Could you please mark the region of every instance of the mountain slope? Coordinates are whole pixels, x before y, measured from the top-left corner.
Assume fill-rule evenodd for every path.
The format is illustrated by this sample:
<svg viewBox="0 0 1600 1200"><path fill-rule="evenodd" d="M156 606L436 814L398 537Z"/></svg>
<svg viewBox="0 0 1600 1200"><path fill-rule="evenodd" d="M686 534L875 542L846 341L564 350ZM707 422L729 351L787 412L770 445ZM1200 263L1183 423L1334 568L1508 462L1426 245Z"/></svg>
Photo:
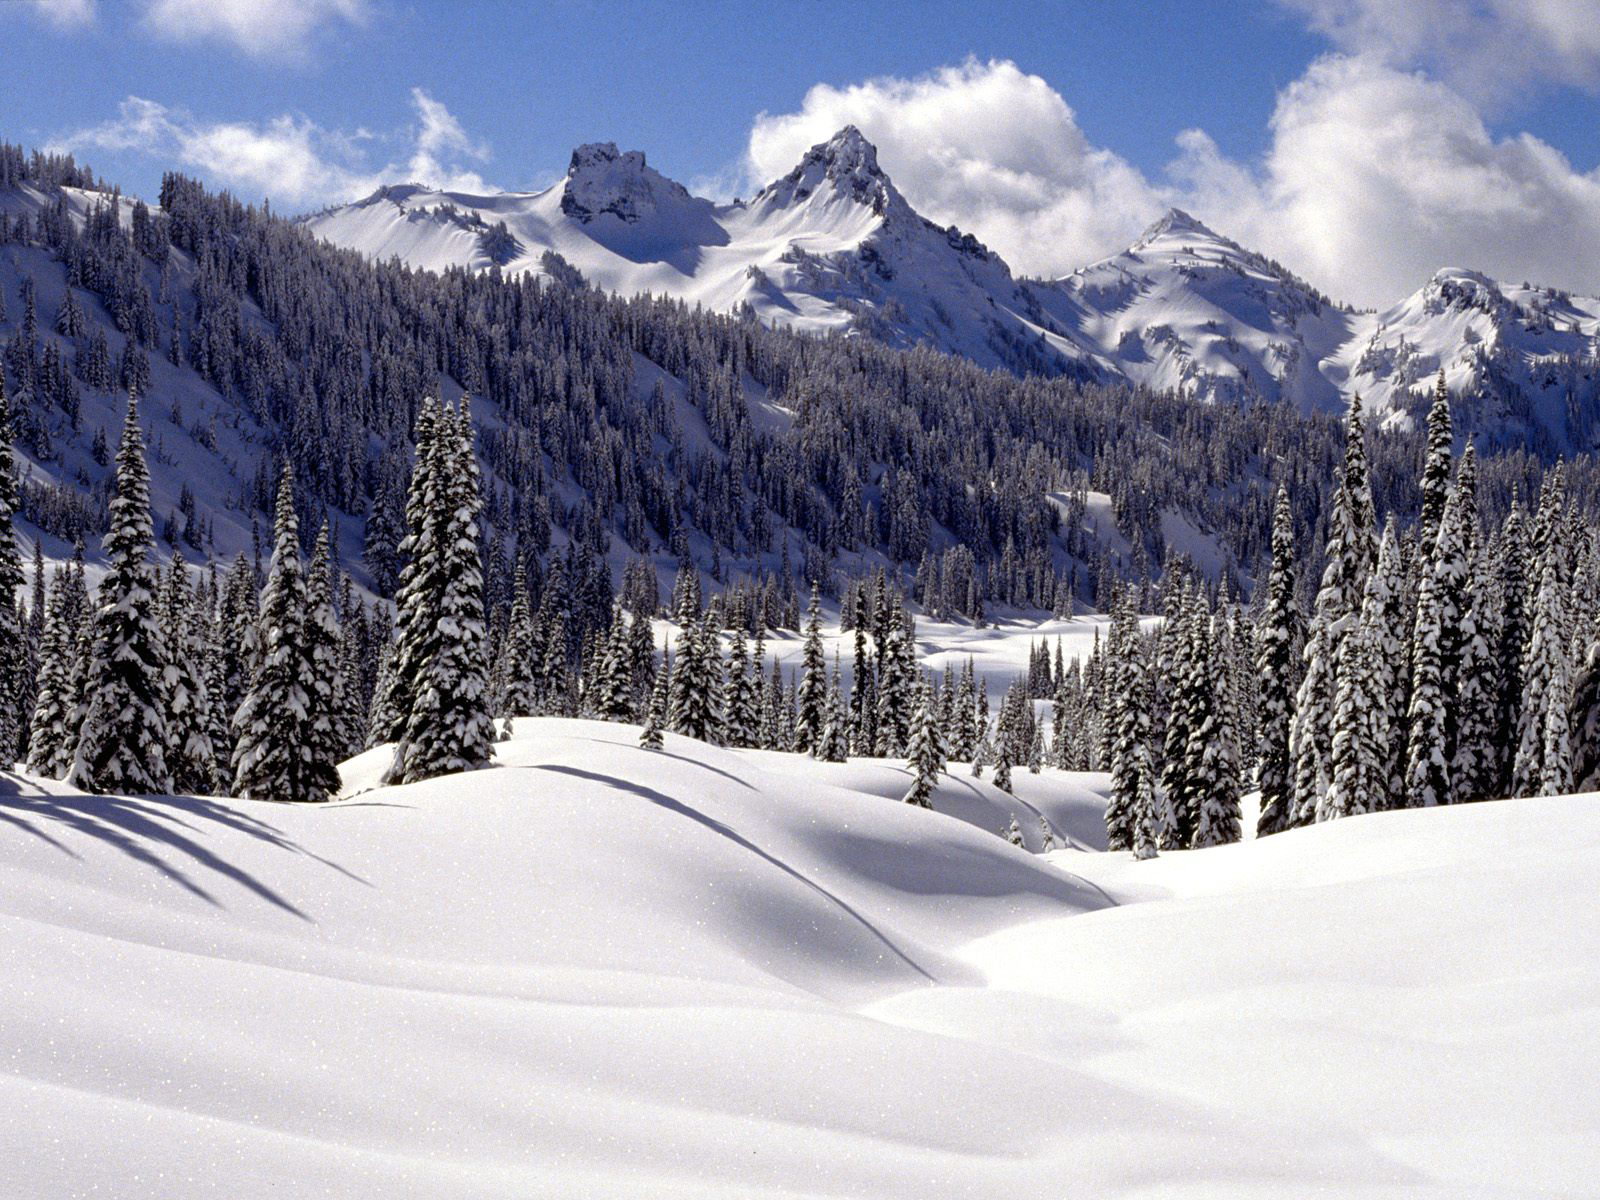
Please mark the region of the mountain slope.
<svg viewBox="0 0 1600 1200"><path fill-rule="evenodd" d="M1600 1166L1597 1116L1580 1103L1600 1062L1593 1008L1600 951L1590 914L1600 875L1600 809L1592 795L1379 814L1138 864L1123 854L1026 855L985 830L857 790L900 767L723 750L671 736L662 755L638 750L636 727L542 719L520 723L497 768L313 807L202 799L87 797L11 774L0 779L0 1002L7 1024L5 1193L30 1196L255 1197L301 1194L466 1197L985 1197L1071 1190L1121 1200L1149 1196L1525 1197L1582 1194ZM1023 800L1061 813L1099 779L1018 772ZM1011 803L961 769L942 781L936 804Z"/></svg>

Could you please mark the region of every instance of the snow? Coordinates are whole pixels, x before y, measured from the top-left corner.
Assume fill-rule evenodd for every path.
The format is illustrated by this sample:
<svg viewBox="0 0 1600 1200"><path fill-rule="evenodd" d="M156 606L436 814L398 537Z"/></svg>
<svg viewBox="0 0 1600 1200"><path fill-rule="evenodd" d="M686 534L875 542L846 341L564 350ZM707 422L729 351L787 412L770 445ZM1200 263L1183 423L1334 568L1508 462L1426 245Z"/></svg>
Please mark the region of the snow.
<svg viewBox="0 0 1600 1200"><path fill-rule="evenodd" d="M1593 795L1364 816L1254 842L1134 863L1127 854L1016 851L993 832L1012 801L961 774L942 780L933 814L887 799L906 773L887 763L814 764L793 756L715 749L669 735L663 754L638 750L635 726L529 719L490 770L303 807L214 799L89 797L13 774L0 778L0 1003L8 1055L0 1087L9 1125L0 1188L7 1195L248 1198L273 1195L484 1197L571 1196L1488 1196L1583 1195L1600 1166L1600 1120L1592 1107L1600 942L1590 915L1600 873L1600 806ZM1071 822L1091 819L1101 777L1015 773L1025 798Z"/></svg>

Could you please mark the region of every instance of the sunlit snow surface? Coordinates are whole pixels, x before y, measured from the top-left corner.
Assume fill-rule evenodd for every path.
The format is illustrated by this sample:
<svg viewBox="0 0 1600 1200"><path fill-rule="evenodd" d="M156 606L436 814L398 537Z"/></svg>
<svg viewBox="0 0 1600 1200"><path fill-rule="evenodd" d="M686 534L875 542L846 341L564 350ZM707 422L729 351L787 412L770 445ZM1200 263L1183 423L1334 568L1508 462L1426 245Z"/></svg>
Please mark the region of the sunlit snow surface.
<svg viewBox="0 0 1600 1200"><path fill-rule="evenodd" d="M895 763L819 765L791 756L716 749L669 735L663 754L637 749L634 726L528 719L489 770L304 808L241 801L86 797L18 776L0 776L0 1015L5 1123L0 1195L35 1197L1439 1196L1586 1196L1600 1167L1596 1105L1600 798L1535 800L1358 818L1254 843L1133 863L1125 854L1019 852L993 833L1008 817L1092 836L1103 778L1017 771L1015 800L957 766L927 813L891 799L908 780ZM371 755L348 767L353 791L376 769Z"/></svg>

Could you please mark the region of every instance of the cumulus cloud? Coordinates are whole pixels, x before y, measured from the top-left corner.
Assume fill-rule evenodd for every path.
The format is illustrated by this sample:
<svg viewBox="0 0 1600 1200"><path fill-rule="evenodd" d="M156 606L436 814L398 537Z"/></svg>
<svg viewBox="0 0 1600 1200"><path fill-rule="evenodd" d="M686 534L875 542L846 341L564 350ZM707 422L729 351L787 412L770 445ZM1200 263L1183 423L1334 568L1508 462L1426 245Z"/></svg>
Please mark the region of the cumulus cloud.
<svg viewBox="0 0 1600 1200"><path fill-rule="evenodd" d="M229 43L248 54L263 57L303 52L311 36L324 25L363 25L369 15L367 0L149 0L143 21L157 35L176 41L214 40Z"/></svg>
<svg viewBox="0 0 1600 1200"><path fill-rule="evenodd" d="M931 219L972 231L1012 264L1030 273L1061 274L1124 244L1161 211L1162 199L1141 173L1111 151L1090 144L1065 100L1043 80L1006 61L968 62L913 79L882 78L843 88L821 85L809 89L797 113L757 116L746 155L752 182L769 181L789 171L807 149L852 122L878 147L880 163L915 207Z"/></svg>
<svg viewBox="0 0 1600 1200"><path fill-rule="evenodd" d="M1402 0L1279 0L1285 6L1304 15L1311 26L1348 54L1375 59L1386 66L1422 68L1461 94L1480 102L1500 102L1527 86L1567 85L1587 89L1600 88L1600 14L1591 0Z"/></svg>
<svg viewBox="0 0 1600 1200"><path fill-rule="evenodd" d="M55 140L50 149L62 151L103 150L138 153L178 164L248 197L265 197L294 208L350 200L385 182L414 181L454 190L490 191L482 177L462 165L462 159L486 160L488 147L471 139L447 108L418 87L411 94L418 123L401 138L411 147L407 158L377 166L370 164L372 135L324 129L303 116L285 114L263 122L205 122L149 99L131 96L121 103L116 118Z"/></svg>
<svg viewBox="0 0 1600 1200"><path fill-rule="evenodd" d="M1419 286L1440 266L1469 266L1515 281L1526 279L1592 292L1600 287L1600 172L1585 173L1531 134L1496 139L1471 101L1446 84L1372 55L1331 54L1318 60L1277 98L1267 153L1250 163L1228 159L1200 129L1180 134L1172 162L1152 178L1086 138L1066 101L1043 80L1008 62L968 63L914 79L880 79L847 88L813 87L796 113L759 116L750 134L747 155L751 175L768 180L788 170L806 148L852 122L880 147L880 161L912 204L933 219L971 230L1025 274L1058 275L1122 248L1165 206L1182 206L1230 237L1278 258L1334 295L1362 305L1385 306Z"/></svg>
<svg viewBox="0 0 1600 1200"><path fill-rule="evenodd" d="M1583 173L1549 144L1527 134L1496 140L1473 105L1444 84L1362 58L1331 56L1320 60L1280 95L1272 121L1272 143L1258 171L1246 171L1227 161L1197 135L1189 140L1173 173L1188 191L1187 202L1244 241L1276 256L1339 296L1375 306L1394 301L1443 266L1469 266L1515 282L1525 279L1592 292L1600 285L1600 172Z"/></svg>

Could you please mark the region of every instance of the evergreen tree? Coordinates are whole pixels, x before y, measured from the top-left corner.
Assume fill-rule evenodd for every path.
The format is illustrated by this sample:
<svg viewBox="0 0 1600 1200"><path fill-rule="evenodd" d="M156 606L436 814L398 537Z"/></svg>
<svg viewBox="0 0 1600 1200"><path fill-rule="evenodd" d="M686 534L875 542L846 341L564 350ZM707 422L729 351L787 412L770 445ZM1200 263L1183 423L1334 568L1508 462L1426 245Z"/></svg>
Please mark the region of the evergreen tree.
<svg viewBox="0 0 1600 1200"><path fill-rule="evenodd" d="M821 750L818 757L829 762L845 762L849 755L849 729L851 723L842 688L840 656L836 648L835 660L828 693L826 722Z"/></svg>
<svg viewBox="0 0 1600 1200"><path fill-rule="evenodd" d="M1042 813L1039 818L1039 823L1041 843L1041 853L1048 853L1057 849L1054 831L1046 817Z"/></svg>
<svg viewBox="0 0 1600 1200"><path fill-rule="evenodd" d="M640 741L642 748L659 751L664 747L662 728L665 717L670 680L670 662L665 647L663 647L663 666L656 674L655 682L652 688Z"/></svg>
<svg viewBox="0 0 1600 1200"><path fill-rule="evenodd" d="M19 496L12 442L13 433L10 407L0 369L0 769L8 770L21 751L27 729L24 725L25 709L31 688L28 678L28 646L16 605L17 593L25 581L15 539L14 519L19 507Z"/></svg>
<svg viewBox="0 0 1600 1200"><path fill-rule="evenodd" d="M504 668L498 707L500 714L509 722L512 717L534 715L538 710L537 680L539 665L525 566L520 558L514 570L513 597L503 649Z"/></svg>
<svg viewBox="0 0 1600 1200"><path fill-rule="evenodd" d="M382 688L374 704L373 743L397 742L402 738L421 687L423 665L439 652L440 603L444 588L440 522L444 508L448 452L444 432L448 419L442 402L428 398L420 405L415 422L416 459L406 503L406 533L398 549L404 560L395 597L396 609L395 647Z"/></svg>
<svg viewBox="0 0 1600 1200"><path fill-rule="evenodd" d="M1258 783L1262 801L1256 834L1264 836L1281 831L1289 822L1292 812L1292 788L1290 738L1294 700L1300 677L1298 653L1303 635L1296 596L1293 526L1287 491L1280 487L1275 502L1266 608L1258 629L1257 667L1261 678L1262 698L1258 746Z"/></svg>
<svg viewBox="0 0 1600 1200"><path fill-rule="evenodd" d="M435 590L425 598L414 593L409 600L416 608L439 614L426 656L420 660L408 718L389 780L407 783L486 766L492 754L493 730L488 692L482 567L478 547L478 520L482 505L469 415L464 406L457 414L441 411L434 439L437 447L436 480L428 490L434 502L425 522L432 530Z"/></svg>
<svg viewBox="0 0 1600 1200"><path fill-rule="evenodd" d="M903 798L905 803L931 809L931 797L939 776L944 773L946 750L931 689L925 686L914 721L906 765L913 775L913 781Z"/></svg>
<svg viewBox="0 0 1600 1200"><path fill-rule="evenodd" d="M724 688L725 692L723 704L728 745L735 747L753 747L758 744L760 720L760 713L757 692L758 682L752 675L744 629L736 624L732 634Z"/></svg>
<svg viewBox="0 0 1600 1200"><path fill-rule="evenodd" d="M1156 812L1158 803L1152 771L1148 762L1148 752L1146 749L1140 768L1132 848L1135 860L1147 860L1157 856L1160 837L1157 826Z"/></svg>
<svg viewBox="0 0 1600 1200"><path fill-rule="evenodd" d="M168 657L164 689L167 702L166 725L171 739L166 753L174 791L186 794L203 794L224 786L215 776L215 751L211 741L211 700L204 673L205 631L181 553L174 551L162 595L161 620L167 643Z"/></svg>
<svg viewBox="0 0 1600 1200"><path fill-rule="evenodd" d="M591 707L598 718L609 721L631 721L633 717L633 677L630 640L621 601L614 603L611 632L604 640L595 677L595 698Z"/></svg>
<svg viewBox="0 0 1600 1200"><path fill-rule="evenodd" d="M1450 491L1453 445L1453 433L1448 393L1442 368L1437 378L1433 401L1427 417L1427 442L1421 485L1421 510L1419 523L1420 569L1425 572L1431 569Z"/></svg>
<svg viewBox="0 0 1600 1200"><path fill-rule="evenodd" d="M1373 564L1373 508L1367 477L1360 397L1351 401L1343 477L1334 497L1324 569L1313 612L1303 657L1306 669L1296 699L1290 735L1294 806L1292 825L1312 822L1331 782L1332 727L1339 644L1356 622L1367 573Z"/></svg>
<svg viewBox="0 0 1600 1200"><path fill-rule="evenodd" d="M305 725L313 707L305 676L307 592L301 561L291 471L286 465L279 490L274 525L274 545L258 621L250 686L234 719L234 792L245 798L294 802L321 802L332 793L315 787L306 769Z"/></svg>
<svg viewBox="0 0 1600 1200"><path fill-rule="evenodd" d="M76 705L71 686L78 635L70 608L68 593L70 584L65 572L57 568L48 593L47 612L40 650L36 701L31 720L27 769L37 775L49 778L61 778L70 767L77 731L71 724Z"/></svg>
<svg viewBox="0 0 1600 1200"><path fill-rule="evenodd" d="M1125 595L1117 603L1110 638L1110 665L1116 679L1110 721L1115 733L1111 758L1111 791L1106 812L1108 848L1118 851L1132 847L1142 786L1147 786L1150 769L1148 753L1149 727L1148 692L1136 618L1131 599Z"/></svg>
<svg viewBox="0 0 1600 1200"><path fill-rule="evenodd" d="M1239 841L1240 835L1239 769L1230 717L1233 706L1214 689L1207 710L1194 726L1188 757L1195 761L1194 784L1197 793L1192 804L1194 815L1193 845L1198 848ZM1211 667L1210 676L1216 680L1218 665L1227 661L1229 653L1225 618L1220 613L1212 619L1207 639L1207 660Z"/></svg>
<svg viewBox="0 0 1600 1200"><path fill-rule="evenodd" d="M302 687L309 705L302 718L302 777L308 795L334 796L342 786L337 764L348 754L349 732L340 728L342 681L342 637L334 611L332 549L328 525L321 524L306 576L306 608L302 625L303 651L301 670Z"/></svg>
<svg viewBox="0 0 1600 1200"><path fill-rule="evenodd" d="M116 458L116 490L110 505L110 527L102 544L109 566L100 586L83 689L83 717L68 779L85 792L168 793L172 780L166 761L167 743L165 681L166 654L159 624L155 571L149 559L153 545L147 472L136 397L130 395L123 433Z"/></svg>
<svg viewBox="0 0 1600 1200"><path fill-rule="evenodd" d="M819 593L814 585L810 597L807 623L802 651L801 674L796 700L795 745L797 751L818 756L826 721L826 666L821 635Z"/></svg>
<svg viewBox="0 0 1600 1200"><path fill-rule="evenodd" d="M1555 695L1567 702L1566 641L1564 634L1563 585L1560 548L1552 542L1546 546L1539 562L1538 589L1534 601L1530 635L1521 670L1523 703L1518 726L1519 736L1511 782L1511 795L1522 796L1545 794L1546 782L1570 773L1570 763L1564 768L1559 761L1546 768L1545 755L1548 747L1560 752L1563 742L1560 721L1552 723Z"/></svg>
<svg viewBox="0 0 1600 1200"><path fill-rule="evenodd" d="M1026 849L1022 831L1014 813L1011 813L1007 828L1003 831L1004 838L1012 845L1020 849Z"/></svg>

